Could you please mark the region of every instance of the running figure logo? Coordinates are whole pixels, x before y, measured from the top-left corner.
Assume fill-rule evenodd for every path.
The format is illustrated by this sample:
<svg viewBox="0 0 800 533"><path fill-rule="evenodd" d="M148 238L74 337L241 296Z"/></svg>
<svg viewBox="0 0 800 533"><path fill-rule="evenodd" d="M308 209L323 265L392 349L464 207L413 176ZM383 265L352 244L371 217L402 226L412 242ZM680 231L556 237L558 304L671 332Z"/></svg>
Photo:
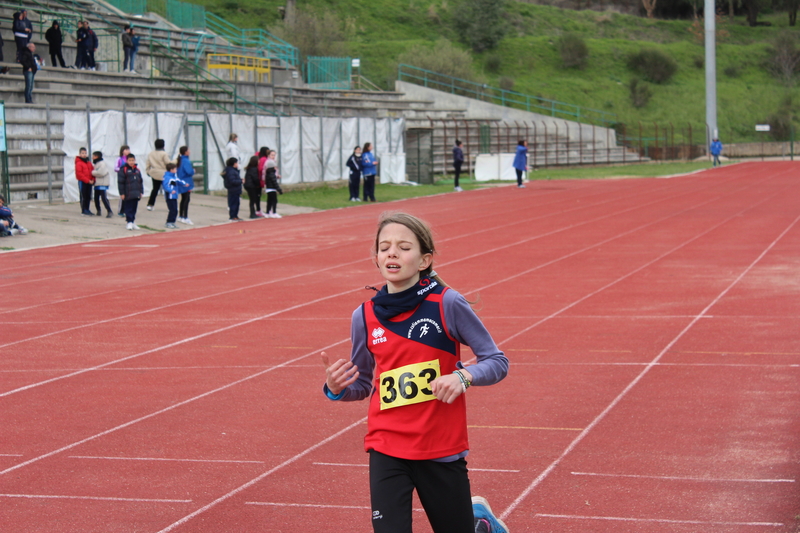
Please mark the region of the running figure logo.
<svg viewBox="0 0 800 533"><path fill-rule="evenodd" d="M427 324L423 324L421 328L420 329L420 338L428 333L429 329L429 327Z"/></svg>

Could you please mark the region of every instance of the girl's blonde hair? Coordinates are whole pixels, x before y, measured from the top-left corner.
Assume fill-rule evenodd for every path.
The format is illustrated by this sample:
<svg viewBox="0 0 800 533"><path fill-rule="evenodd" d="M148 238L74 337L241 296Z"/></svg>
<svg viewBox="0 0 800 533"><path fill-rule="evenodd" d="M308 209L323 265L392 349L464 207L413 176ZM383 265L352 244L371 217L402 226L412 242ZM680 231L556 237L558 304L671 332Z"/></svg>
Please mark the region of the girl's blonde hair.
<svg viewBox="0 0 800 533"><path fill-rule="evenodd" d="M428 224L422 220L410 214L398 212L397 213L385 212L379 218L374 246L372 251L374 256L378 254L380 234L383 228L390 224L399 224L409 229L417 238L422 253L434 255L436 251L433 237L433 233ZM443 286L448 286L433 269L433 258L430 265L425 269L419 272L421 276L429 276ZM434 275L430 276L433 271Z"/></svg>

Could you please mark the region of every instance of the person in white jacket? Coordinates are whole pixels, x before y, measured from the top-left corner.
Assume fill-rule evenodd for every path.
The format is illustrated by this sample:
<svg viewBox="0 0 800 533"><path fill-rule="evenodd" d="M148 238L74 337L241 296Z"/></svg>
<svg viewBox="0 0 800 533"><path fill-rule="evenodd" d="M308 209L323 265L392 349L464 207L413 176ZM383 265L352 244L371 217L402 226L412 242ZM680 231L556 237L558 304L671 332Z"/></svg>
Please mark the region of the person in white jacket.
<svg viewBox="0 0 800 533"><path fill-rule="evenodd" d="M227 156L226 160L229 158L236 158L240 165L241 166L240 150L238 146L238 135L232 132L230 135L228 144L226 146L226 150Z"/></svg>

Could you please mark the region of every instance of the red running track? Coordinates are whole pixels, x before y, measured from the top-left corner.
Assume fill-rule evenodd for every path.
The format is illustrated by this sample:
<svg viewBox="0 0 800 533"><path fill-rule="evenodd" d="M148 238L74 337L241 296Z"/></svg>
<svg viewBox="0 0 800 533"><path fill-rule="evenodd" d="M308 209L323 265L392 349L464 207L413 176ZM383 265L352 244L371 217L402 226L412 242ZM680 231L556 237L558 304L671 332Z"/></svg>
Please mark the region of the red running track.
<svg viewBox="0 0 800 533"><path fill-rule="evenodd" d="M362 444L367 404L332 403L323 396L320 350L347 355L350 312L371 294L362 287L380 282L368 253L378 215L383 209L405 210L431 221L438 238L437 272L469 298L480 294L479 313L512 362L509 377L498 386L468 391L473 493L487 496L513 532L796 532L800 523L800 408L800 203L796 192L799 163L748 163L672 179L534 182L525 190L503 187L239 224L0 255L0 532L264 532L371 531L366 462ZM415 531L430 532L422 512L417 512Z"/></svg>

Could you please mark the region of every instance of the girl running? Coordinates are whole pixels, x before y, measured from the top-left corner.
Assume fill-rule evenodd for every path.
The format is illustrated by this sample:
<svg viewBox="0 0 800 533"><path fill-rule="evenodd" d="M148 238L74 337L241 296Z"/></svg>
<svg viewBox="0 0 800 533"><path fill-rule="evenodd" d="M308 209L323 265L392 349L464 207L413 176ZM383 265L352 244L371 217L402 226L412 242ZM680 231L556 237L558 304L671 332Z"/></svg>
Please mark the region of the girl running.
<svg viewBox="0 0 800 533"><path fill-rule="evenodd" d="M470 386L486 386L499 382L507 375L508 361L463 296L446 285L433 269L434 245L430 228L423 222L407 213L384 214L379 222L372 257L386 282L375 296L354 311L351 325L352 357L329 362L327 353L321 353L327 377L323 390L330 400L353 401L369 398L368 428L364 448L369 454L373 530L377 533L412 533L412 491L416 490L435 533L507 532L506 526L494 516L485 499L471 496L466 460L469 449L467 435L465 394ZM466 367L460 361L460 344L467 344L477 356L477 363Z"/></svg>

